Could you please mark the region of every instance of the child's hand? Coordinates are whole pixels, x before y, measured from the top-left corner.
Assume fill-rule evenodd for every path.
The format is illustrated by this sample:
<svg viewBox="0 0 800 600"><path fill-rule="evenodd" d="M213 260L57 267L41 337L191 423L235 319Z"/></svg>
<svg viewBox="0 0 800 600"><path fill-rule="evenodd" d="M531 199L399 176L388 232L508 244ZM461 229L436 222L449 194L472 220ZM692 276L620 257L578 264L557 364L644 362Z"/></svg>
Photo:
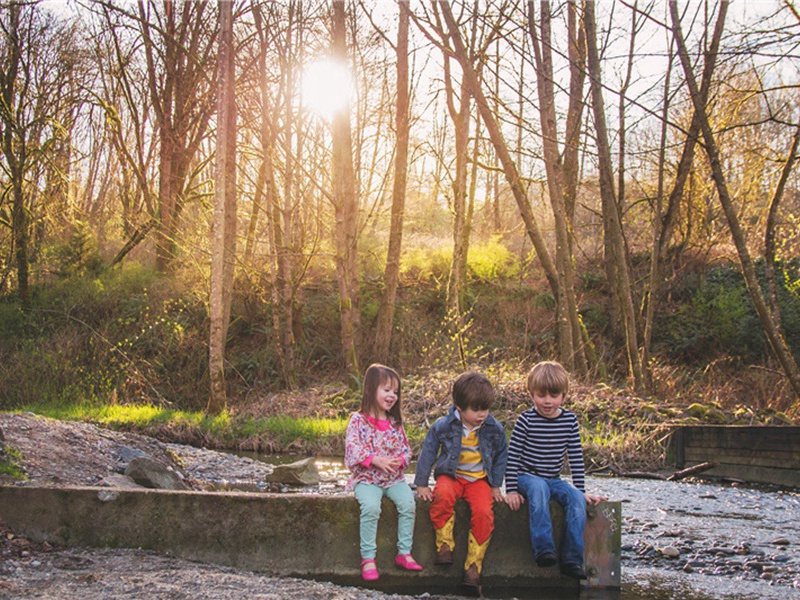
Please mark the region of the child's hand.
<svg viewBox="0 0 800 600"><path fill-rule="evenodd" d="M371 465L383 472L387 474L395 474L402 468L403 464L402 458L398 457L375 456L372 461Z"/></svg>
<svg viewBox="0 0 800 600"><path fill-rule="evenodd" d="M588 505L596 505L601 501L606 501L607 499L606 497L590 495L585 493L585 497Z"/></svg>
<svg viewBox="0 0 800 600"><path fill-rule="evenodd" d="M433 494L431 488L426 486L417 486L417 494L420 499L428 501L433 501Z"/></svg>
<svg viewBox="0 0 800 600"><path fill-rule="evenodd" d="M517 511L524 502L524 498L517 492L513 492L506 495L505 501L513 511Z"/></svg>
<svg viewBox="0 0 800 600"><path fill-rule="evenodd" d="M495 502L501 502L505 501L505 498L500 488L492 487L491 490L494 503Z"/></svg>

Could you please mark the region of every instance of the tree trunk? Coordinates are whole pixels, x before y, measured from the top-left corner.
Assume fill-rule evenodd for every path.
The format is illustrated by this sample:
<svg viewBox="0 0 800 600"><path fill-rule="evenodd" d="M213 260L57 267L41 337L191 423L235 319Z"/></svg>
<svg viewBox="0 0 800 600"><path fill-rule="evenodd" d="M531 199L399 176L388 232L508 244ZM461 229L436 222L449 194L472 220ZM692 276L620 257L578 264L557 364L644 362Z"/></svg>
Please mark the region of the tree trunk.
<svg viewBox="0 0 800 600"><path fill-rule="evenodd" d="M588 365L583 345L575 291L575 276L570 211L574 210L574 195L569 209L567 204L565 174L558 146L558 136L556 115L551 36L551 15L549 1L541 1L540 21L541 35L537 33L533 0L528 3L528 27L533 50L539 101L539 112L543 150L550 202L553 211L556 237L556 264L559 284L556 296L557 303L556 312L559 354L559 358L568 370L587 373ZM574 102L571 96L569 107L571 111L567 124L573 128L569 132L569 144L565 149L571 160L570 176L575 177L569 187L573 195L577 187L577 142L582 102ZM570 91L582 98L584 87L573 80ZM572 75L581 79L577 68L572 70ZM580 60L576 51L575 59ZM575 32L570 31L571 38ZM570 23L576 25L574 19Z"/></svg>
<svg viewBox="0 0 800 600"><path fill-rule="evenodd" d="M459 95L459 109L455 108L452 72L449 66L449 57L445 56L445 84L448 108L454 129L455 172L452 182L452 203L451 208L453 216L453 252L447 287L446 305L447 311L446 318L449 336L457 342L459 358L463 368L465 362L465 354L462 342L462 300L466 278L466 270L468 246L467 193L470 111L470 96L468 92L465 78L462 76Z"/></svg>
<svg viewBox="0 0 800 600"><path fill-rule="evenodd" d="M155 219L151 219L139 227L136 228L127 241L114 257L110 264L112 268L121 262L138 244L142 242L157 223Z"/></svg>
<svg viewBox="0 0 800 600"><path fill-rule="evenodd" d="M212 247L210 293L210 326L209 351L210 395L206 411L212 414L219 414L226 409L225 363L225 351L234 275L236 235L236 110L233 32L233 0L219 2L220 31L219 50L217 161L215 177L215 200L212 230Z"/></svg>
<svg viewBox="0 0 800 600"><path fill-rule="evenodd" d="M800 146L800 125L795 127L795 132L791 146L777 185L770 203L765 231L765 249L764 253L767 285L769 296L771 313L780 332L784 334L778 295L778 287L776 279L776 247L775 234L780 204L788 180L797 158L798 147Z"/></svg>
<svg viewBox="0 0 800 600"><path fill-rule="evenodd" d="M217 70L203 59L213 56L214 34L210 24L211 4L202 2L187 2L179 3L169 0L162 3L138 1L138 24L142 32L142 45L147 63L148 91L154 112L160 147L159 156L158 228L156 238L156 268L163 272L170 270L175 256L190 166L207 131L210 117L214 110L213 96ZM150 20L159 10L163 10L163 21L154 25ZM204 76L208 72L213 73L212 77Z"/></svg>
<svg viewBox="0 0 800 600"><path fill-rule="evenodd" d="M386 264L384 275L384 292L381 298L377 317L375 353L378 361L386 363L389 358L389 350L392 336L395 302L399 278L408 165L409 141L409 79L408 42L410 14L409 0L398 0L399 12L398 37L396 50L397 64L397 94L395 119L396 131L396 146L390 230Z"/></svg>
<svg viewBox="0 0 800 600"><path fill-rule="evenodd" d="M286 72L285 101L270 103L269 84L265 77L259 77L261 120L260 130L261 160L253 212L263 205L266 218L271 258L270 273L273 331L278 351L282 379L285 386L291 389L298 383L295 362L295 338L293 325L295 320L291 247L292 225L290 200L292 195L293 161L287 161L286 174L287 184L284 189L287 205L284 210L275 174L274 158L277 144L274 122L280 118L275 112L280 105L286 107L283 124L286 131L293 131L295 127L294 115L289 108L294 91L293 66L287 58L294 47L293 31L295 12L294 4L289 6L289 22L285 32ZM269 36L261 6L256 4L253 8L253 16L260 43L259 62L261 73L267 73L266 55ZM248 244L255 238L254 232L248 235ZM251 220L251 231L256 227Z"/></svg>
<svg viewBox="0 0 800 600"><path fill-rule="evenodd" d="M358 293L357 249L359 208L355 182L350 121L350 104L333 115L332 123L332 163L333 201L335 210L336 242L336 262L340 301L340 314L342 350L345 367L356 382L360 376L356 336L360 329L360 311ZM332 55L347 65L348 59L346 36L346 17L344 0L335 0L333 4L332 23Z"/></svg>
<svg viewBox="0 0 800 600"><path fill-rule="evenodd" d="M26 208L24 188L25 183L26 145L15 136L21 125L16 123L16 115L18 80L22 57L22 42L20 38L20 4L12 3L8 8L7 45L7 70L0 74L4 110L0 111L2 115L2 137L3 151L8 170L11 202L11 231L17 277L17 292L23 306L27 306L30 298L29 283L29 250L30 228L28 214Z"/></svg>
<svg viewBox="0 0 800 600"><path fill-rule="evenodd" d="M666 141L666 128L668 123L669 81L665 83L663 116L662 143L659 165L659 189L656 202L656 213L654 221L654 241L652 249L648 291L646 297L642 356L645 364L649 364L650 350L655 316L663 283L662 271L666 253L672 236L680 204L689 178L700 131L698 114L694 114L689 128L675 176L675 180L667 202L666 210L662 210L661 200L663 196L664 164L664 148ZM703 106L707 103L716 62L706 59L704 65L700 94ZM713 38L711 42L709 56L715 56L719 48L720 38ZM667 81L671 70L673 55L670 53Z"/></svg>
<svg viewBox="0 0 800 600"><path fill-rule="evenodd" d="M596 36L595 5L594 0L587 0L585 7L585 20L587 43L587 59L597 144L600 176L600 190L604 219L613 266L613 286L623 322L629 374L633 379L634 388L637 393L643 393L645 389L645 381L639 348L637 321L623 229L614 189L613 171L603 98L599 55Z"/></svg>
<svg viewBox="0 0 800 600"><path fill-rule="evenodd" d="M772 349L783 369L796 396L800 399L800 372L792 354L771 315L761 290L741 226L727 186L719 152L702 98L696 82L682 32L676 0L669 0L669 6L673 33L695 111L698 117L717 192L724 211L739 258L746 285L762 327ZM721 36L729 0L721 0L714 37ZM715 60L717 56L709 56L708 60Z"/></svg>
<svg viewBox="0 0 800 600"><path fill-rule="evenodd" d="M526 187L517 170L497 121L481 88L479 79L470 61L449 4L446 0L440 0L442 13L452 38L453 48L456 58L461 66L471 94L475 100L480 114L502 166L505 175L518 206L527 231L539 258L552 291L555 295L559 286L557 272L528 200Z"/></svg>

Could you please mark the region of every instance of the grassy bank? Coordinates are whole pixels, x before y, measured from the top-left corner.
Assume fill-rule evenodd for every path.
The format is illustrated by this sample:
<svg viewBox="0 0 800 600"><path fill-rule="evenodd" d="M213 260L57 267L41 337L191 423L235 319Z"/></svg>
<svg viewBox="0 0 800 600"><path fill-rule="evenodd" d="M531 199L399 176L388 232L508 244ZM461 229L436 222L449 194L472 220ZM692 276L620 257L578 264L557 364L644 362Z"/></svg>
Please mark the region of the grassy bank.
<svg viewBox="0 0 800 600"><path fill-rule="evenodd" d="M258 402L232 406L224 414L213 417L198 411L186 411L150 404L100 404L82 403L60 406L33 404L18 408L56 419L87 421L109 428L140 433L168 442L185 443L209 448L309 455L342 455L344 450L344 436L349 414L358 408L358 395L343 386L332 385L272 395ZM580 417L588 469L595 470L610 467L624 471L670 469L667 453L669 434L675 426L686 424L762 424L785 425L794 422L787 415L770 409L757 410L750 406L722 406L718 403L693 403L687 406L644 399L604 386L576 386L566 403ZM439 372L433 375L405 377L402 402L406 431L416 453L431 422L448 411L450 403L449 386L456 372ZM510 432L518 415L531 406L521 380L502 379L496 371L489 370L498 394L493 413Z"/></svg>

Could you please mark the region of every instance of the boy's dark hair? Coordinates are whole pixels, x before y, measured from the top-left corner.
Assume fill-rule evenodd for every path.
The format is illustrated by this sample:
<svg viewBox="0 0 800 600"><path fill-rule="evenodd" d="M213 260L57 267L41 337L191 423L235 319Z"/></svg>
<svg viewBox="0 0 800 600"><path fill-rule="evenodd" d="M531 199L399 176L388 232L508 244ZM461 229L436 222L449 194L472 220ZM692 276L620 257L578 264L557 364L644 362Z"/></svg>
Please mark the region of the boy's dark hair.
<svg viewBox="0 0 800 600"><path fill-rule="evenodd" d="M371 414L376 403L377 391L380 386L386 382L391 381L395 381L397 385L397 400L389 411L389 415L394 418L396 422L402 423L401 410L401 384L400 377L394 369L381 364L376 363L369 366L364 374L362 394L361 411L367 414Z"/></svg>
<svg viewBox="0 0 800 600"><path fill-rule="evenodd" d="M495 399L495 393L492 385L487 377L480 373L472 371L462 374L456 380L453 385L452 394L454 403L459 410L465 410L470 409L478 411L490 409Z"/></svg>

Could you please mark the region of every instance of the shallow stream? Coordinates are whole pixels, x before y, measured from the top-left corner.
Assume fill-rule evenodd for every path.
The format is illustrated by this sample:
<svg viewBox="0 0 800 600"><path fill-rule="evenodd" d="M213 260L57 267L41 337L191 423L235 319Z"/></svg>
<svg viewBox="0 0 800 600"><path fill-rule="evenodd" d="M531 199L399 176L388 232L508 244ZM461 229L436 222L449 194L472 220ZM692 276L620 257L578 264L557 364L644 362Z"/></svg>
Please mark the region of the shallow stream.
<svg viewBox="0 0 800 600"><path fill-rule="evenodd" d="M543 600L574 598L585 600L718 600L750 599L781 600L800 598L800 492L796 490L694 481L669 482L659 480L588 476L587 491L622 502L622 590L584 590L578 595L549 595L541 590L533 590L528 597ZM339 458L318 458L316 463L322 479L319 491L323 493L342 493L347 472ZM249 456L274 464L294 460L299 457ZM503 590L486 590L486 597L510 598ZM409 483L414 476L407 472Z"/></svg>

